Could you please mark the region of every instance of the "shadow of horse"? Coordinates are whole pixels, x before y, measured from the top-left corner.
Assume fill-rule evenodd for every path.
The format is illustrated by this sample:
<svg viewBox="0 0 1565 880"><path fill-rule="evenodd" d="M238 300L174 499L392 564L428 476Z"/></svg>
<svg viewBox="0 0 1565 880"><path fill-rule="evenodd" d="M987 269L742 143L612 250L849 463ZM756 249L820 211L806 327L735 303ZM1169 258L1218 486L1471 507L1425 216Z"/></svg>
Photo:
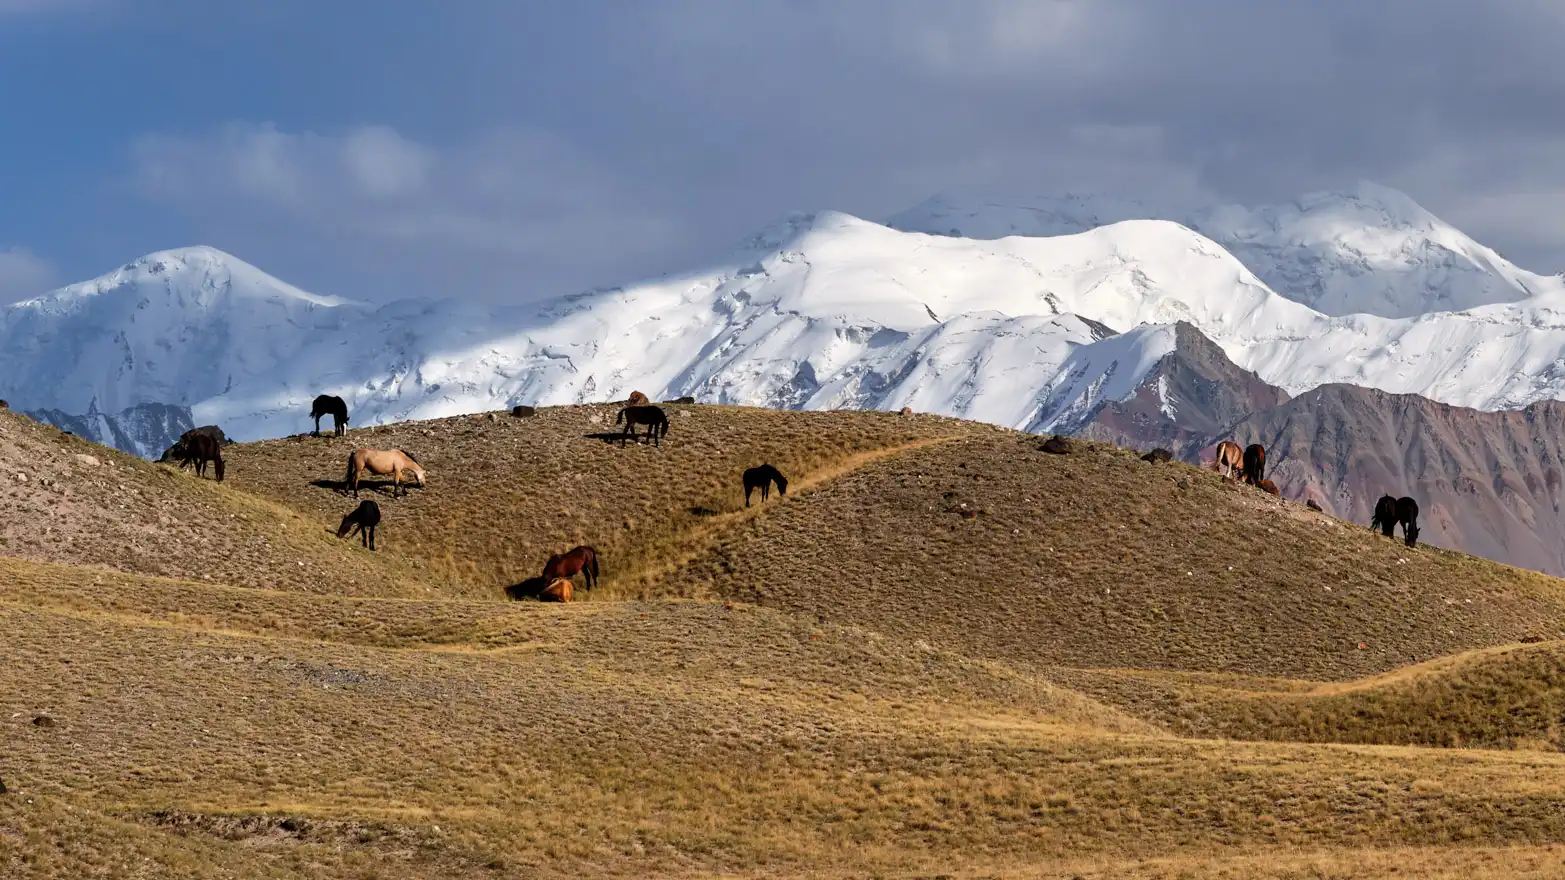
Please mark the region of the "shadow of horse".
<svg viewBox="0 0 1565 880"><path fill-rule="evenodd" d="M370 491L394 496L394 481L390 478L379 480L366 479L361 477L359 484L360 491ZM346 480L318 479L310 482L311 486L327 489L340 494L347 494L349 490ZM415 484L403 483L403 489L413 488L418 489L422 488Z"/></svg>

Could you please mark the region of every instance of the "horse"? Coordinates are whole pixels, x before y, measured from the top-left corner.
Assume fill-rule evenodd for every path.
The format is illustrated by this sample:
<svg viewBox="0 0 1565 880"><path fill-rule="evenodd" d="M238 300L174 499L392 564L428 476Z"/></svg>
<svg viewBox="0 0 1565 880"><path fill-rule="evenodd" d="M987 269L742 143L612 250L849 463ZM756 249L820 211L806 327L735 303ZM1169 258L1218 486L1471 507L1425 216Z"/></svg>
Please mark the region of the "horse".
<svg viewBox="0 0 1565 880"><path fill-rule="evenodd" d="M1243 467L1240 480L1258 488L1264 479L1266 456L1264 447L1259 443L1247 446L1242 455Z"/></svg>
<svg viewBox="0 0 1565 880"><path fill-rule="evenodd" d="M1069 454L1072 450L1072 445L1068 439L1056 434L1041 444L1039 448L1045 453L1062 455Z"/></svg>
<svg viewBox="0 0 1565 880"><path fill-rule="evenodd" d="M645 406L650 404L648 397L643 393L639 391L632 391L624 404L626 406Z"/></svg>
<svg viewBox="0 0 1565 880"><path fill-rule="evenodd" d="M326 415L333 416L335 432L334 436L343 436L346 432L346 426L349 421L347 406L344 400L339 396L322 394L317 396L312 403L311 417L315 420L314 434L318 437L320 419Z"/></svg>
<svg viewBox="0 0 1565 880"><path fill-rule="evenodd" d="M561 602L568 603L573 601L574 583L568 578L560 577L552 580L538 594L538 600L544 602Z"/></svg>
<svg viewBox="0 0 1565 880"><path fill-rule="evenodd" d="M1216 451L1216 457L1213 463L1213 470L1221 474L1224 479L1234 480L1237 474L1242 474L1243 452L1236 442L1224 440L1217 444Z"/></svg>
<svg viewBox="0 0 1565 880"><path fill-rule="evenodd" d="M1417 519L1419 511L1417 503L1413 498L1404 496L1395 501L1395 515L1397 520L1403 528L1406 547L1416 547L1418 536L1420 531L1417 525Z"/></svg>
<svg viewBox="0 0 1565 880"><path fill-rule="evenodd" d="M646 406L627 406L619 410L615 424L624 423L625 427L621 437L622 447L626 438L635 439L635 426L639 424L648 425L648 437L653 440L655 445L660 446L660 439L667 434L669 425L667 417L663 410L656 406L648 405Z"/></svg>
<svg viewBox="0 0 1565 880"><path fill-rule="evenodd" d="M357 508L344 517L336 534L339 539L350 537L355 529L359 532L362 546L367 546L371 551L375 551L375 531L381 520L381 513L378 504L372 500L364 500Z"/></svg>
<svg viewBox="0 0 1565 880"><path fill-rule="evenodd" d="M213 462L216 482L224 481L225 468L221 453L221 445L211 435L188 432L176 446L181 447L180 452L175 454L182 460L181 468L193 462L197 476L203 476L208 462Z"/></svg>
<svg viewBox="0 0 1565 880"><path fill-rule="evenodd" d="M1165 463L1172 460L1172 453L1166 448L1157 447L1140 457L1142 461L1150 463Z"/></svg>
<svg viewBox="0 0 1565 880"><path fill-rule="evenodd" d="M519 583L505 587L506 594L511 600L537 599L545 587L549 586L549 582L540 577L531 577Z"/></svg>
<svg viewBox="0 0 1565 880"><path fill-rule="evenodd" d="M1306 500L1306 507L1311 510L1317 512L1323 512L1321 505L1312 498Z"/></svg>
<svg viewBox="0 0 1565 880"><path fill-rule="evenodd" d="M598 580L599 572L595 548L582 544L565 553L552 555L546 563L541 576L545 580L551 582L558 578L572 578L579 572L584 574L587 589L592 589Z"/></svg>
<svg viewBox="0 0 1565 880"><path fill-rule="evenodd" d="M696 403L695 398L690 396L685 396L672 399L664 400L663 403L669 404L692 405Z"/></svg>
<svg viewBox="0 0 1565 880"><path fill-rule="evenodd" d="M1256 483L1257 487L1269 494L1275 496L1280 497L1280 491L1272 481L1264 479Z"/></svg>
<svg viewBox="0 0 1565 880"><path fill-rule="evenodd" d="M1397 501L1393 496L1383 495L1377 502L1370 526L1371 530L1379 528L1385 537L1392 537L1397 520Z"/></svg>
<svg viewBox="0 0 1565 880"><path fill-rule="evenodd" d="M750 506L751 495L754 489L759 488L762 494L763 505L768 498L771 485L775 483L780 494L785 496L788 482L781 472L768 463L745 470L742 477L745 493L745 507Z"/></svg>
<svg viewBox="0 0 1565 880"><path fill-rule="evenodd" d="M181 469L189 465L191 460L186 451L188 442L191 437L198 435L204 435L210 437L220 446L225 446L233 444L218 425L207 425L190 429L184 432L176 442L167 449L157 461L163 463L179 461Z"/></svg>
<svg viewBox="0 0 1565 880"><path fill-rule="evenodd" d="M511 409L511 416L518 418L528 418L536 416L536 410L533 406L517 405Z"/></svg>
<svg viewBox="0 0 1565 880"><path fill-rule="evenodd" d="M407 494L407 489L402 483L404 472L411 473L417 485L421 488L425 487L426 473L413 456L402 450L375 450L359 447L349 457L343 491L352 490L354 498L358 498L358 484L361 473L382 476L390 474L393 478L393 497Z"/></svg>

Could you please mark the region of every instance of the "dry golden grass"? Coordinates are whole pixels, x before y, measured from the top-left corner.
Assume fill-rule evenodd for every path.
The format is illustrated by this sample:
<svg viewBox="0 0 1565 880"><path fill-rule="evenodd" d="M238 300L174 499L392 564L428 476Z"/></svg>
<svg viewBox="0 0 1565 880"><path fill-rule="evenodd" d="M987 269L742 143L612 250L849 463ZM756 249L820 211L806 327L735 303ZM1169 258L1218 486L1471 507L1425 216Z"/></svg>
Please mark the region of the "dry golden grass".
<svg viewBox="0 0 1565 880"><path fill-rule="evenodd" d="M874 462L718 537L710 551L669 579L668 590L689 596L720 595L870 628L967 654L1038 666L1128 667L1338 680L1373 674L1449 654L1545 634L1558 637L1565 619L1565 582L1427 546L1412 550L1354 525L1313 513L1184 465L1149 465L1127 450L1078 442L1075 455L1044 455L1034 437L992 434L933 445Z"/></svg>
<svg viewBox="0 0 1565 880"><path fill-rule="evenodd" d="M8 661L0 674L0 877L989 877L1174 878L1557 877L1565 866L1565 754L1558 754L1560 644L1497 647L1525 635L1558 633L1565 597L1556 581L1443 551L1412 550L1179 466L1150 466L1105 446L1058 458L1035 452L1037 439L945 419L854 413L793 414L720 407L679 408L664 448L612 447L582 436L608 408L568 407L527 419L468 417L230 449L229 482L220 488L0 415L4 468L57 480L72 503L51 514L52 487L33 480L0 488L0 632ZM353 503L311 481L336 480L352 445L408 448L432 469L430 487L384 506L384 551L372 555L326 532ZM585 541L603 550L606 582L585 604L501 603L499 586L534 573L545 555ZM791 476L790 496L744 511L738 473L768 460ZM78 450L114 464L78 474Z"/></svg>
<svg viewBox="0 0 1565 880"><path fill-rule="evenodd" d="M672 427L661 447L603 442L589 435L615 430L615 405L545 408L535 418L515 419L506 413L481 414L355 430L342 439L310 438L270 441L234 447L228 454L229 483L333 525L357 503L333 491L345 475L348 452L357 447L405 449L429 470L430 487L398 500L374 493L385 515L380 538L388 554L411 561L447 595L496 598L505 586L539 574L548 556L585 543L598 548L607 592L623 595L644 593L647 573L703 546L713 518L743 510L741 475L746 468L769 461L795 481L839 466L856 456L944 437L996 433L999 429L953 419L871 412L793 413L727 406L666 406Z"/></svg>

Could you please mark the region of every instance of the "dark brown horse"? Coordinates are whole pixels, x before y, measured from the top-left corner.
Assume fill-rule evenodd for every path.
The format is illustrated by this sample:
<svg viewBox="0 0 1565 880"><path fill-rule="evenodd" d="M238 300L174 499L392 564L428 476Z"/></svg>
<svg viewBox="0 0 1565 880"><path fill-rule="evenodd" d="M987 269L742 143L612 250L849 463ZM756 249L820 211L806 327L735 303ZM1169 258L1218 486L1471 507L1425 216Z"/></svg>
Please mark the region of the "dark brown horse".
<svg viewBox="0 0 1565 880"><path fill-rule="evenodd" d="M551 582L558 578L572 578L579 572L584 574L587 589L594 588L598 579L599 571L595 548L582 544L563 554L557 554L550 557L544 568L541 576L543 580Z"/></svg>
<svg viewBox="0 0 1565 880"><path fill-rule="evenodd" d="M1413 498L1404 496L1396 500L1396 517L1403 529L1406 546L1411 547L1416 546L1420 530L1417 524L1419 509L1417 503Z"/></svg>
<svg viewBox="0 0 1565 880"><path fill-rule="evenodd" d="M750 506L750 501L753 490L757 488L761 490L763 504L768 498L771 485L775 483L780 494L785 497L788 481L773 465L763 464L744 471L742 476L745 493L745 507Z"/></svg>
<svg viewBox="0 0 1565 880"><path fill-rule="evenodd" d="M1141 456L1141 460L1150 463L1164 463L1172 460L1172 455L1171 451L1165 448L1159 447L1153 449Z"/></svg>
<svg viewBox="0 0 1565 880"><path fill-rule="evenodd" d="M622 446L626 438L636 439L635 426L639 424L648 426L648 437L653 440L655 445L660 446L660 439L667 435L669 424L666 414L660 407L653 405L646 406L628 406L621 409L616 418L616 424L624 423L625 427L621 436Z"/></svg>
<svg viewBox="0 0 1565 880"><path fill-rule="evenodd" d="M224 479L225 470L220 443L209 434L188 432L181 440L182 450L175 455L181 460L181 467L191 463L195 464L195 471L198 476L204 475L207 463L211 461L214 465L215 480L221 483Z"/></svg>
<svg viewBox="0 0 1565 880"><path fill-rule="evenodd" d="M1259 443L1250 445L1243 450L1241 480L1253 486L1259 487L1265 478L1266 455L1264 447Z"/></svg>
<svg viewBox="0 0 1565 880"><path fill-rule="evenodd" d="M375 535L376 529L381 520L381 512L377 503L371 500L364 500L356 509L344 517L336 534L339 539L351 536L355 529L359 532L362 546L367 546L371 551L375 550Z"/></svg>
<svg viewBox="0 0 1565 880"><path fill-rule="evenodd" d="M347 406L344 400L340 396L322 394L317 396L312 403L311 415L315 423L314 435L320 435L320 419L326 415L332 415L334 423L335 436L343 436L346 431L346 426L349 421Z"/></svg>

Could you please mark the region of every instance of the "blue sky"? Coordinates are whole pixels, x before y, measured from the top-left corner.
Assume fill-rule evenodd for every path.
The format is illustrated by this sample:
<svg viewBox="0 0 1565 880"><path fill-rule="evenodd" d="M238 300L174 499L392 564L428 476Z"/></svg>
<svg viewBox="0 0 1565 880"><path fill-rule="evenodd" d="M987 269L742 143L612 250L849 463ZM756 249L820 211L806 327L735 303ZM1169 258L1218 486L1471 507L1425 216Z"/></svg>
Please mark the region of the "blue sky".
<svg viewBox="0 0 1565 880"><path fill-rule="evenodd" d="M1108 191L1160 201L1273 201L1370 178L1399 188L1487 243L1539 272L1565 269L1565 54L1565 4L1542 0L1259 3L1228 0L697 0L485 2L189 2L185 0L0 0L0 301L97 274L151 250L200 243L218 246L308 290L373 299L419 294L519 301L695 264L789 210L829 207L878 218L940 191Z"/></svg>

